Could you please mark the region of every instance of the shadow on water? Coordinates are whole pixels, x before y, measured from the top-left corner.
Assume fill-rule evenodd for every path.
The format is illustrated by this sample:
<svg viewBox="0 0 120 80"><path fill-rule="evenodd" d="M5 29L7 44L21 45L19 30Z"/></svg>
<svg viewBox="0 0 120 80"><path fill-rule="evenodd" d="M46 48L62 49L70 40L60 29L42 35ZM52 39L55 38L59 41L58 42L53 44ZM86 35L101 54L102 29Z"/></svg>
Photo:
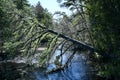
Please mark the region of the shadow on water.
<svg viewBox="0 0 120 80"><path fill-rule="evenodd" d="M45 69L41 68L37 68L33 69L35 67L33 66L27 65L25 62L25 58L21 59L18 58L20 57L15 58L15 60L11 61L4 62L6 61L0 62L0 80L93 80L89 77L91 76L88 74L90 66L86 62L86 54L82 53L81 54L77 53L76 53L68 66L61 70L56 71L51 73L45 73ZM50 63L47 68L47 70L50 70L56 68L56 65L52 63L56 60L56 56L57 56L61 53L60 50L56 50L56 51L51 59L49 63ZM68 58L72 53L73 52L67 51L62 57L62 64L65 64L67 62ZM37 60L37 58L38 54L33 55L35 56L35 57L32 62L35 63L39 62Z"/></svg>
<svg viewBox="0 0 120 80"><path fill-rule="evenodd" d="M89 66L90 65L86 64L86 59L84 54L80 54L76 53L71 61L71 63L67 66L69 67L64 68L64 69L53 73L45 74L42 69L38 69L34 71L36 72L33 72L34 77L35 75L35 80L90 80L90 75L86 73L88 73ZM53 60L57 57L56 56L60 54L60 51L58 50L57 49L54 55L53 56L51 61L50 59L50 62L55 61ZM68 56L70 55L68 51L68 54L63 55L63 60L62 64L64 64L67 60ZM48 70L52 69L56 67L54 64L50 64L48 67Z"/></svg>

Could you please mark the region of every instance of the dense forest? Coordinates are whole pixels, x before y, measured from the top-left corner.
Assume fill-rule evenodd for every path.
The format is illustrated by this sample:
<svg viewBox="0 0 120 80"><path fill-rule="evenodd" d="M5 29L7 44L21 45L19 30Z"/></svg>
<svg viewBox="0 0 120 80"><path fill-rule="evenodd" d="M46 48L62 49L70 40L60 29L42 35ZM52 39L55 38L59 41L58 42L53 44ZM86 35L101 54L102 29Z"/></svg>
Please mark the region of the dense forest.
<svg viewBox="0 0 120 80"><path fill-rule="evenodd" d="M56 0L62 9L64 7L68 9L72 12L72 14L68 16L66 13L58 11L53 14L51 13L46 9L42 7L40 2L39 2L34 6L30 5L28 1L26 0L0 0L0 76L6 74L2 70L2 62L4 61L6 62L13 59L17 56L23 56L27 57L27 64L31 65L32 56L36 53L38 48L43 46L47 48L44 51L40 52L39 59L39 66L44 66L45 68L51 57L54 53L57 48L62 45L61 54L62 55L59 55L54 63L59 67L53 71L60 69L62 69L68 65L71 61L71 60L75 53L77 51L81 52L82 51L89 51L88 57L91 62L91 66L92 64L96 70L95 74L99 77L101 77L101 80L119 80L120 76L120 22L120 0L66 0ZM67 50L73 51L71 57L70 57L65 65L61 66L61 63L59 62L60 58ZM59 18L55 19L52 17L55 15L61 16ZM6 79L2 76L0 80L14 80L12 79ZM97 80L99 79L93 77L94 79L92 80Z"/></svg>

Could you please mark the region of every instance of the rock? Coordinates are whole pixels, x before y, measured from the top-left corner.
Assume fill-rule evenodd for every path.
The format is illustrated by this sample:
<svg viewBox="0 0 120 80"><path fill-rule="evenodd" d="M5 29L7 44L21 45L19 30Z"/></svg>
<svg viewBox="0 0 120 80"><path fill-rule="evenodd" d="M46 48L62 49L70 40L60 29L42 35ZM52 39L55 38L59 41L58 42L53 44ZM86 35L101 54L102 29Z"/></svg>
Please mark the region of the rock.
<svg viewBox="0 0 120 80"><path fill-rule="evenodd" d="M20 79L21 80L21 79L24 75L28 74L28 72L27 71L26 68L29 67L25 63L5 62L5 61L0 62L0 80L17 80L17 79ZM24 80L22 79L22 80ZM24 77L25 78L25 77ZM25 80L26 80L26 79Z"/></svg>
<svg viewBox="0 0 120 80"><path fill-rule="evenodd" d="M7 58L7 53L0 53L0 61L6 60L8 57Z"/></svg>

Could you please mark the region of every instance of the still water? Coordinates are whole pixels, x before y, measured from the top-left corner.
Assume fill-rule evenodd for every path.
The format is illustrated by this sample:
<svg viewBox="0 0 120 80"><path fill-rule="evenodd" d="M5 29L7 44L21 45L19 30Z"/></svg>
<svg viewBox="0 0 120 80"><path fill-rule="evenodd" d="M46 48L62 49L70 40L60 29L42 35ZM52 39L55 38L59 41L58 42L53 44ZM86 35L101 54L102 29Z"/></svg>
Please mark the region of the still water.
<svg viewBox="0 0 120 80"><path fill-rule="evenodd" d="M87 59L85 55L86 54L81 53L83 54L76 53L73 58L71 62L68 67L67 67L64 69L60 71L48 74L45 74L42 69L36 69L33 73L32 75L35 76L35 80L91 80L90 78L90 74L88 73L89 71L89 64L86 63L86 59ZM63 64L67 61L68 57L70 54L70 52L67 52L67 53L63 55L63 59L62 64ZM60 54L60 51L58 50L57 49L51 60L50 61L50 62L55 61L53 60L57 57L56 56ZM50 64L48 67L48 71L49 70L56 67L55 66L54 64Z"/></svg>

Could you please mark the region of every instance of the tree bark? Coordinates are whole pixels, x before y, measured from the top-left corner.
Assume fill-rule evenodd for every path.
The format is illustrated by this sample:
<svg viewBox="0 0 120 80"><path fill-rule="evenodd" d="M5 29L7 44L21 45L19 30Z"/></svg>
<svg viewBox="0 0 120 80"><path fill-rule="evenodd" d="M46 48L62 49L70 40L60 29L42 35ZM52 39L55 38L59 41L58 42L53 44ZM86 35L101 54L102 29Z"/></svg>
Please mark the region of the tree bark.
<svg viewBox="0 0 120 80"><path fill-rule="evenodd" d="M111 55L108 54L104 52L100 51L99 50L94 48L94 47L82 42L77 40L65 35L54 31L45 27L40 24L39 23L39 27L43 28L41 29L46 29L47 31L47 32L57 35L62 38L73 43L74 44L79 48L81 49L82 48L83 49L90 50L90 53L92 53L96 52L100 55L107 58L112 58Z"/></svg>

